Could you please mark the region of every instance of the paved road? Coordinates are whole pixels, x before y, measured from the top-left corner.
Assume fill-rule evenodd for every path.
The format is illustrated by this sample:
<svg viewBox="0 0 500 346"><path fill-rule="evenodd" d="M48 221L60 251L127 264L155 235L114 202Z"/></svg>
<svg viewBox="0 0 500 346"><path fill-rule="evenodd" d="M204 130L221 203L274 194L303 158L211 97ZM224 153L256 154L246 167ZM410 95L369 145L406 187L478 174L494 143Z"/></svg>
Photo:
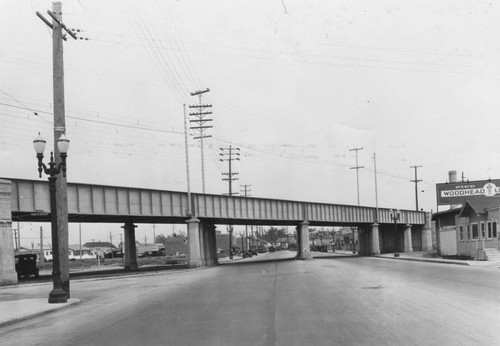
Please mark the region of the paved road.
<svg viewBox="0 0 500 346"><path fill-rule="evenodd" d="M500 269L401 261L377 258L361 258L354 257L301 261L257 262L253 259L229 265L189 271L167 272L120 278L72 281L72 296L82 300L81 304L40 317L0 329L0 344L5 345L195 345L447 345L500 345ZM50 285L31 285L25 298L45 296L50 290ZM271 258L272 253L256 259Z"/></svg>

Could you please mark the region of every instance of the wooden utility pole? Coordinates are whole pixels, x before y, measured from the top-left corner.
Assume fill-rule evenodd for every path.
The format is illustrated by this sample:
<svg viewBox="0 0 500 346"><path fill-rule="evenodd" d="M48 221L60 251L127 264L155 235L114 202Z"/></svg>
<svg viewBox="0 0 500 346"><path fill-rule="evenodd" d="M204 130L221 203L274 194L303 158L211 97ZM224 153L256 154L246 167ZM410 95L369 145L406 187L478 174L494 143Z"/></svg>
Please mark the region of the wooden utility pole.
<svg viewBox="0 0 500 346"><path fill-rule="evenodd" d="M61 135L65 134L66 130L65 125L64 75L63 54L63 39L66 40L63 30L76 40L76 36L71 30L66 27L62 21L62 7L61 2L53 2L51 11L46 12L52 19L52 24L38 12L36 13L39 18L52 29L53 57L53 94L54 116L54 159L57 166L61 161L60 153L57 144ZM67 178L60 173L55 181L56 187L57 234L57 241L53 240L52 243L57 245L56 253L59 259L59 269L60 281L68 299L70 298L69 265L68 252L69 248L68 243L68 218L67 195Z"/></svg>
<svg viewBox="0 0 500 346"><path fill-rule="evenodd" d="M222 151L219 155L223 157L220 161L228 161L229 169L228 173L222 173L223 176L227 176L227 178L222 178L223 181L228 181L229 187L229 196L233 196L232 187L232 181L240 179L236 177L233 177L239 174L238 173L232 171L232 161L238 160L239 162L239 148L233 148L231 145L227 148L220 148L221 152ZM227 158L223 158L226 156L227 156ZM234 193L237 194L239 193Z"/></svg>
<svg viewBox="0 0 500 346"><path fill-rule="evenodd" d="M17 224L17 228L18 242L18 248L21 249L21 232L20 223L18 220Z"/></svg>
<svg viewBox="0 0 500 346"><path fill-rule="evenodd" d="M196 112L190 113L188 114L196 118L189 121L196 124L190 128L198 131L198 136L194 137L194 139L200 139L201 155L202 181L202 192L205 193L205 182L204 159L204 139L212 136L204 134L204 130L214 127L206 124L214 119L205 118L207 115L211 115L213 113L210 111L204 111L207 109L211 109L212 105L202 103L202 95L205 93L211 91L207 87L207 89L190 93L191 96L199 96L199 105L191 105L188 107L196 109Z"/></svg>
<svg viewBox="0 0 500 346"><path fill-rule="evenodd" d="M351 167L351 169L356 169L357 190L357 202L358 206L360 205L360 201L359 182L359 169L364 168L364 166L359 166L358 163L358 152L359 150L363 150L363 147L359 148L348 149L350 150L348 151L355 151L356 155L356 165L355 167Z"/></svg>
<svg viewBox="0 0 500 346"><path fill-rule="evenodd" d="M43 228L44 227L40 226L40 258L39 262L42 263L44 262L44 258L43 241Z"/></svg>
<svg viewBox="0 0 500 346"><path fill-rule="evenodd" d="M378 191L377 176L376 157L376 153L373 153L374 168L374 172L375 192L375 198L376 210L375 221L374 223L378 224L379 220L379 216L378 199Z"/></svg>
<svg viewBox="0 0 500 346"><path fill-rule="evenodd" d="M248 184L244 184L246 185L241 185L241 188L242 186L244 190L242 192L244 193L244 197L247 197L251 196L249 194L250 190L248 189L252 186ZM249 249L248 232L248 225L245 225L245 231L247 251Z"/></svg>
<svg viewBox="0 0 500 346"><path fill-rule="evenodd" d="M421 179L419 180L417 176L417 169L422 167L421 165L419 166L410 166L410 168L414 168L415 179L410 181L415 183L415 195L416 207L416 211L420 210L419 209L418 202L418 182L422 181Z"/></svg>
<svg viewBox="0 0 500 346"><path fill-rule="evenodd" d="M232 188L232 181L239 179L232 176L239 174L232 171L232 161L240 159L232 156L239 156L239 152L233 152L241 149L230 146L227 148L220 148L221 152L220 154L223 158L219 161L228 161L229 165L229 173L221 173L225 176L229 176L226 178L222 178L223 181L228 181L229 185L229 191L228 195L231 196L233 195ZM229 233L230 255L230 259L234 258L233 257L232 249L233 227L231 224L229 227ZM228 159L223 157L228 156Z"/></svg>
<svg viewBox="0 0 500 346"><path fill-rule="evenodd" d="M190 180L190 176L189 155L188 138L187 125L186 106L184 103L183 107L184 119L184 124L185 146L185 152L186 168L187 186L188 202L188 206L186 212L187 216L192 217L191 195Z"/></svg>

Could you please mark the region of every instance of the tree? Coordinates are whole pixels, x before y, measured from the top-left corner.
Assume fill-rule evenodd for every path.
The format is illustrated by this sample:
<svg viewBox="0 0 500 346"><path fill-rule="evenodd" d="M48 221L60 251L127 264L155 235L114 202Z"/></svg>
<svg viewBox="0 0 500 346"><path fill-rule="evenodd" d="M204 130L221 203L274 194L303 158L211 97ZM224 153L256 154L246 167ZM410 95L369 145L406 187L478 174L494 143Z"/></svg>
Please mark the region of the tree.
<svg viewBox="0 0 500 346"><path fill-rule="evenodd" d="M284 228L280 229L274 227L270 227L270 229L265 233L264 233L262 238L267 241L273 243L277 242L278 239L282 237L286 237L286 231Z"/></svg>
<svg viewBox="0 0 500 346"><path fill-rule="evenodd" d="M158 243L165 244L166 236L162 234L158 234L160 235L156 235L155 239L155 243Z"/></svg>

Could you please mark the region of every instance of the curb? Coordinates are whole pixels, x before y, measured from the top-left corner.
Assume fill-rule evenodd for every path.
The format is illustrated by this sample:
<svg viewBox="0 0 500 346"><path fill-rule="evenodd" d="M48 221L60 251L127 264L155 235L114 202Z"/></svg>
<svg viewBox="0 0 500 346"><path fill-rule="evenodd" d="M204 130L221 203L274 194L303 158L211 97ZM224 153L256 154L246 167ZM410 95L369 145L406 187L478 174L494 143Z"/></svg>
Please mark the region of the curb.
<svg viewBox="0 0 500 346"><path fill-rule="evenodd" d="M71 298L64 305L60 304L49 304L54 306L47 309L15 318L13 318L4 322L0 322L0 327L4 327L23 321L47 314L76 305L81 303L80 299L75 298ZM1 306L1 301L0 304Z"/></svg>
<svg viewBox="0 0 500 346"><path fill-rule="evenodd" d="M430 259L409 258L400 257L396 257L378 256L373 256L373 257L392 260L416 261L421 262L433 263L448 264L461 265L466 266L470 266L470 264L466 262L461 262L446 260L442 260L436 259L438 260Z"/></svg>

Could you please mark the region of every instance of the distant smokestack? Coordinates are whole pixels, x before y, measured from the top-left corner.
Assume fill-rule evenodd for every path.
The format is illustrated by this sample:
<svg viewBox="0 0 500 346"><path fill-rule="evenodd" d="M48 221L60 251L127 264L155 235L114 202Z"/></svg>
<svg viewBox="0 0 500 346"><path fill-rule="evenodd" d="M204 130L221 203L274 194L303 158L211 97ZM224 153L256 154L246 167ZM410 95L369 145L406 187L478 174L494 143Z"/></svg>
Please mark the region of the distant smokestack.
<svg viewBox="0 0 500 346"><path fill-rule="evenodd" d="M454 171L449 171L449 183L456 183L457 181L457 171L453 170Z"/></svg>

